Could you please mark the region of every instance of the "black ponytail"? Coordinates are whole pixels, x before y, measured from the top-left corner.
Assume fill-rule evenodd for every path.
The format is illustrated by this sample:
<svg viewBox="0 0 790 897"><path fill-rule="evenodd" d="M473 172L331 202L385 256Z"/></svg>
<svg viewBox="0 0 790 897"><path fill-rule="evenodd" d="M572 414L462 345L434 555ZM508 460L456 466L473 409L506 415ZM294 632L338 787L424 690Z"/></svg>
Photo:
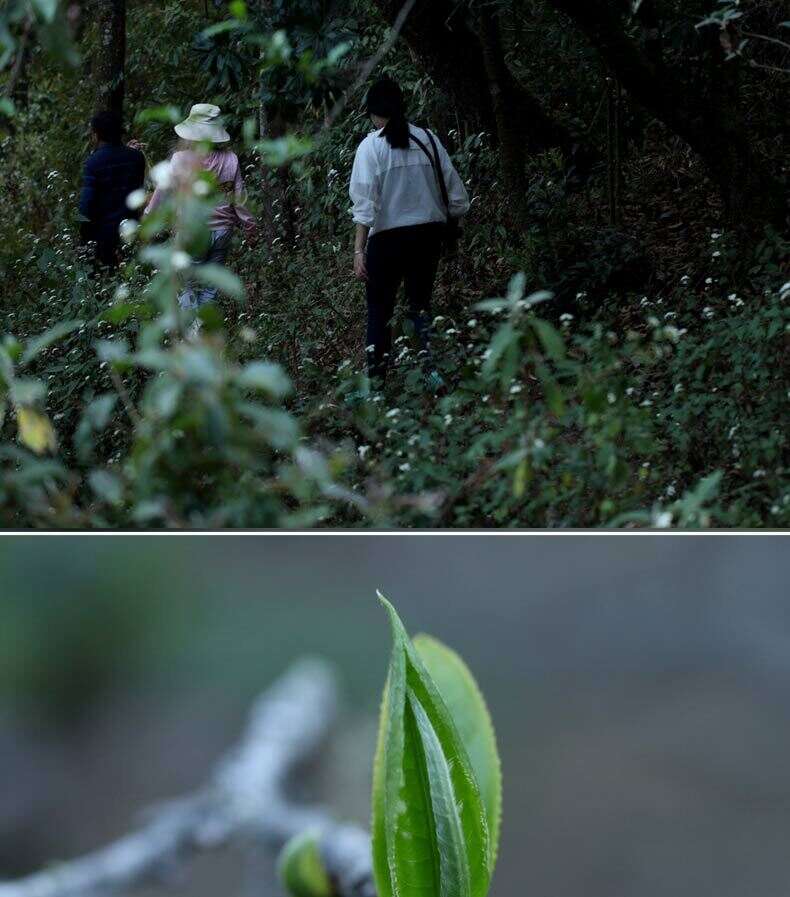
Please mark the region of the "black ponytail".
<svg viewBox="0 0 790 897"><path fill-rule="evenodd" d="M391 117L383 130L383 135L387 140L391 148L396 149L409 149L410 137L409 124L404 114Z"/></svg>
<svg viewBox="0 0 790 897"><path fill-rule="evenodd" d="M368 113L389 119L382 133L392 149L408 149L410 141L409 123L406 116L404 99L401 89L395 82L388 78L382 78L371 87L368 93L365 106Z"/></svg>

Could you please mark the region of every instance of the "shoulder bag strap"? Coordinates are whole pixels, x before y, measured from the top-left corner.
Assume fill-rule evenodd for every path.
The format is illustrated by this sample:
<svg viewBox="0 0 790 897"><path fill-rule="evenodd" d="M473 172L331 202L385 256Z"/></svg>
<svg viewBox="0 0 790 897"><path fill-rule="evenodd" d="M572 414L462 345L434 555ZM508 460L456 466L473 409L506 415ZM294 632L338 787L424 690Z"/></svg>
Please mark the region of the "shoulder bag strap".
<svg viewBox="0 0 790 897"><path fill-rule="evenodd" d="M432 135L426 128L426 133L430 141L433 151L433 155L428 149L423 142L410 132L411 139L418 145L428 158L436 176L440 189L441 195L449 218L449 207L450 209L449 197L439 159L437 146Z"/></svg>

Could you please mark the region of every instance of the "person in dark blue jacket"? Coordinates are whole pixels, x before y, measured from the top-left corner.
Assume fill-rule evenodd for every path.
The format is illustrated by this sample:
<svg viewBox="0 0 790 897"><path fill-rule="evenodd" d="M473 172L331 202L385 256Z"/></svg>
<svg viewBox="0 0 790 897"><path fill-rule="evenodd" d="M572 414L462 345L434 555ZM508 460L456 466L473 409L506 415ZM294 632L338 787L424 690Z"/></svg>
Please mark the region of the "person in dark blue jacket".
<svg viewBox="0 0 790 897"><path fill-rule="evenodd" d="M126 202L129 194L142 188L145 180L145 158L139 150L122 144L122 125L120 117L112 112L99 112L90 122L96 148L84 165L83 182L79 205L82 240L95 242L97 263L112 268L117 267L120 242L119 225L123 219L139 217L139 210L130 209Z"/></svg>

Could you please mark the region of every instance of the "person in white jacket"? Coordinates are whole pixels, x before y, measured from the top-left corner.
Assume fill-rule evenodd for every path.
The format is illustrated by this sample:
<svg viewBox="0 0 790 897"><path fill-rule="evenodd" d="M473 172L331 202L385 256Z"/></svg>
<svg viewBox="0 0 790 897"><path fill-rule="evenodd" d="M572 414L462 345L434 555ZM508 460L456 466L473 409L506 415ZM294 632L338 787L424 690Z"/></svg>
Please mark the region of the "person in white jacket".
<svg viewBox="0 0 790 897"><path fill-rule="evenodd" d="M376 129L363 140L356 153L349 190L356 229L354 268L357 277L366 282L368 320L366 341L369 376L384 380L391 349L391 322L400 285L404 283L410 319L428 360L429 321L431 298L448 219L462 217L469 209L468 194L444 147L434 134L408 122L401 88L390 79L382 79L371 87L366 100L366 109ZM435 390L443 386L439 373L431 369L428 373L428 385Z"/></svg>

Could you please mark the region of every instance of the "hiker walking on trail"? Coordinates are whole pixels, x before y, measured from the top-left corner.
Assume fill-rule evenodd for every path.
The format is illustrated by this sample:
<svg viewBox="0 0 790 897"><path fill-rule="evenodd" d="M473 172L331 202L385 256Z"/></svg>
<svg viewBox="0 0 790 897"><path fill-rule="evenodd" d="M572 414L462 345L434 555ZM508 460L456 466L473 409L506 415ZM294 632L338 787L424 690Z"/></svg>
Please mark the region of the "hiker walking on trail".
<svg viewBox="0 0 790 897"><path fill-rule="evenodd" d="M113 270L118 265L120 244L119 227L122 220L138 216L125 202L130 193L143 187L145 176L145 157L139 149L122 145L122 121L116 113L107 111L96 114L91 121L92 135L96 148L85 163L79 205L81 221L80 230L82 241L95 243L95 256L97 264Z"/></svg>
<svg viewBox="0 0 790 897"><path fill-rule="evenodd" d="M170 158L171 183L191 184L196 173L201 170L211 172L224 196L214 208L209 220L210 240L208 249L197 261L202 264L209 263L223 265L227 258L234 231L241 227L250 241L257 237L257 221L242 204L246 195L238 157L229 147L230 136L222 124L220 107L209 104L197 104L192 106L189 116L175 127L175 132L182 140L182 145ZM217 299L218 288L190 284L179 297L180 307L194 310ZM145 210L145 216L153 212L166 196L167 188L157 186Z"/></svg>
<svg viewBox="0 0 790 897"><path fill-rule="evenodd" d="M366 110L376 128L358 147L352 172L349 193L353 203L352 214L356 227L354 270L357 277L366 282L368 371L371 377L385 378L391 350L391 324L399 288L404 282L409 316L420 342L427 370L427 385L435 392L445 385L430 363L429 342L431 297L443 244L451 240L459 218L466 214L470 205L467 191L448 154L435 135L408 122L401 87L387 78L373 84L366 98Z"/></svg>

